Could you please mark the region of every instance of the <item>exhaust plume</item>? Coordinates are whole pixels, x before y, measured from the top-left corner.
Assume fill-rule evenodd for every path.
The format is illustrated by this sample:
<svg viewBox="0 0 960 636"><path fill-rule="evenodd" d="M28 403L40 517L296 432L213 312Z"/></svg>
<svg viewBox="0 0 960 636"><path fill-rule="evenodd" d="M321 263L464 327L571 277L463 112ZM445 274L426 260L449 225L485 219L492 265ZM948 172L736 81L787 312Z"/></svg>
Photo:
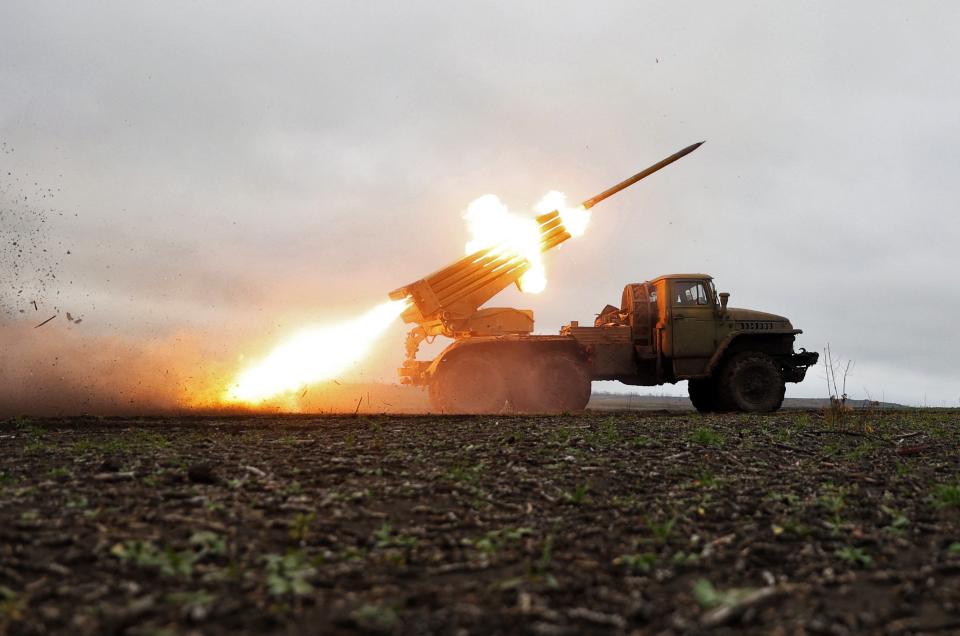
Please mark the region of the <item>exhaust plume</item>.
<svg viewBox="0 0 960 636"><path fill-rule="evenodd" d="M380 304L358 318L333 325L313 327L301 331L276 348L264 359L241 372L224 393L223 402L256 405L271 397L300 390L305 386L333 378L365 357L376 341L388 327L408 306L408 301L402 300Z"/></svg>
<svg viewBox="0 0 960 636"><path fill-rule="evenodd" d="M505 253L515 254L528 261L530 267L518 280L522 291L528 293L540 293L545 289L547 280L543 257L542 235L536 219L513 213L495 194L486 194L472 201L463 214L472 238L465 244L465 254L469 255L481 250L488 250L496 254ZM590 212L582 207L567 208L565 195L557 191L549 191L533 208L539 214L557 211L566 230L574 237L583 235L590 218Z"/></svg>

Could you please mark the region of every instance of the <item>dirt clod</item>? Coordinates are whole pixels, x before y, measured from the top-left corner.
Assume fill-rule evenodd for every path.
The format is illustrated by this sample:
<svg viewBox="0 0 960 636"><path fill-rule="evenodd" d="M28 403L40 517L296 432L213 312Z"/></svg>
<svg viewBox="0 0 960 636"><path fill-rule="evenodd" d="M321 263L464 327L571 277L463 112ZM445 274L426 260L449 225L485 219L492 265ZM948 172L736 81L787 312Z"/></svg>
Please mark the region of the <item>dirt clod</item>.
<svg viewBox="0 0 960 636"><path fill-rule="evenodd" d="M214 484L218 483L219 479L212 465L207 463L200 463L189 466L187 473L187 477L191 482L201 484Z"/></svg>

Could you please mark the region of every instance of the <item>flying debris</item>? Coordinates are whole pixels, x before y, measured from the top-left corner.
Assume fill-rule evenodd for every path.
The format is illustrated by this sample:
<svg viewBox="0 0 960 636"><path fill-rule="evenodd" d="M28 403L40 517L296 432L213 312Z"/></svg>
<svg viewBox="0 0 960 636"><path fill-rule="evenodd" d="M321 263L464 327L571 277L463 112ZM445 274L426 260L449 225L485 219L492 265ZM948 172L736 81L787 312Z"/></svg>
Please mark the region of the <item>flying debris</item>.
<svg viewBox="0 0 960 636"><path fill-rule="evenodd" d="M39 324L38 324L33 328L38 328L43 326L55 319L57 317L57 313L49 318Z"/></svg>

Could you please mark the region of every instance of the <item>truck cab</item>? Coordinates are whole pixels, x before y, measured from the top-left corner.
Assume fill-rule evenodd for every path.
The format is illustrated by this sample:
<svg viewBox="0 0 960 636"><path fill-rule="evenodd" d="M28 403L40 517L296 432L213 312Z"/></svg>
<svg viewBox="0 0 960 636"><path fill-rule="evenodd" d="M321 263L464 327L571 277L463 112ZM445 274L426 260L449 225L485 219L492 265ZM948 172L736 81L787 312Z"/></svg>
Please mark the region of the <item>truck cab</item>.
<svg viewBox="0 0 960 636"><path fill-rule="evenodd" d="M652 385L689 380L692 400L699 410L775 410L783 400L784 382L802 382L807 367L817 362L817 353L793 352L794 337L801 333L783 316L746 309L727 308L728 294L717 292L711 275L693 273L664 275L649 281L625 285L620 309L607 305L597 318L595 328L603 330L623 326L630 326L635 353L632 375L622 359L618 369L602 368L604 379L618 379L629 384ZM575 338L587 334L566 329ZM601 354L601 368L610 356Z"/></svg>
<svg viewBox="0 0 960 636"><path fill-rule="evenodd" d="M681 274L661 277L654 282L664 302L664 314L660 325L663 355L671 360L674 376L680 376L704 374L727 322L723 317L711 277L699 274Z"/></svg>

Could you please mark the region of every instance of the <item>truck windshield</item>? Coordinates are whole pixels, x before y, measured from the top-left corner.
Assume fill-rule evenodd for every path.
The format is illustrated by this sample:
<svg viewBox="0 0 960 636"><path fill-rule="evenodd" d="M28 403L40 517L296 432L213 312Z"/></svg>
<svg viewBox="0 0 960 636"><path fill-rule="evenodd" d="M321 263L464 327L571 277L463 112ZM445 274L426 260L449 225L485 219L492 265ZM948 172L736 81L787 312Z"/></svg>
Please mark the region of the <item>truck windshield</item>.
<svg viewBox="0 0 960 636"><path fill-rule="evenodd" d="M703 281L678 281L674 283L673 304L677 306L702 305L709 305L709 299Z"/></svg>

